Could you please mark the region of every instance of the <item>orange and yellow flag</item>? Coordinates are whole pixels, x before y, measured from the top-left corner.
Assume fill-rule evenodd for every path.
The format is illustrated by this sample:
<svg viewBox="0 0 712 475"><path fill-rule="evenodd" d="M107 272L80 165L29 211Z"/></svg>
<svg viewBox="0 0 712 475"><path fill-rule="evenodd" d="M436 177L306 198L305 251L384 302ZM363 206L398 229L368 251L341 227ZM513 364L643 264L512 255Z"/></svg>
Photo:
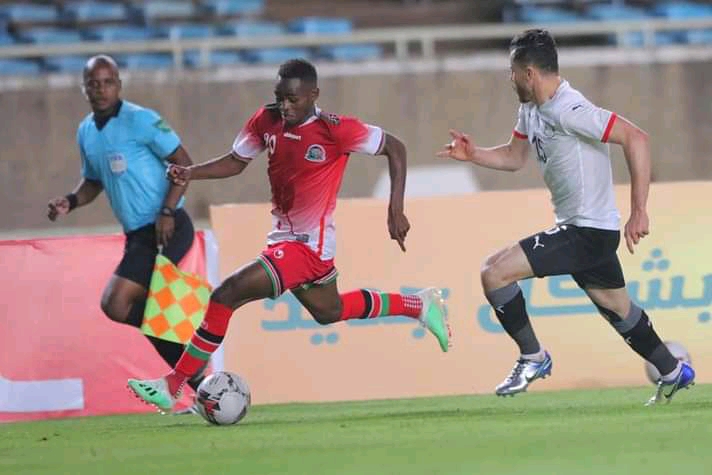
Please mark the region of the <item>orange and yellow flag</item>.
<svg viewBox="0 0 712 475"><path fill-rule="evenodd" d="M156 259L149 289L141 331L146 335L169 341L185 344L189 342L195 330L199 327L206 311L211 291L211 287L205 279L198 275L182 271L166 257L159 253Z"/></svg>

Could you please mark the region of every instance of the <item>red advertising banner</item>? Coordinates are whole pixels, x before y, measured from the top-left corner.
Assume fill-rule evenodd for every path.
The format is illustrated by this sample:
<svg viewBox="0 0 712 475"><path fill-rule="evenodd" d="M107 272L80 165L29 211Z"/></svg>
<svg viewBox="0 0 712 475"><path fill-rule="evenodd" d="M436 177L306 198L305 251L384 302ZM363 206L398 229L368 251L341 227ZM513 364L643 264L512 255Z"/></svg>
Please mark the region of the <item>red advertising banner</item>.
<svg viewBox="0 0 712 475"><path fill-rule="evenodd" d="M103 289L122 256L124 237L117 234L29 240L0 241L0 385L0 422L75 416L152 411L131 396L126 388L126 380L130 377L153 377L166 371L167 367L144 336L137 329L110 321L102 312L99 305ZM193 247L179 267L205 276L205 249L203 232L198 232Z"/></svg>

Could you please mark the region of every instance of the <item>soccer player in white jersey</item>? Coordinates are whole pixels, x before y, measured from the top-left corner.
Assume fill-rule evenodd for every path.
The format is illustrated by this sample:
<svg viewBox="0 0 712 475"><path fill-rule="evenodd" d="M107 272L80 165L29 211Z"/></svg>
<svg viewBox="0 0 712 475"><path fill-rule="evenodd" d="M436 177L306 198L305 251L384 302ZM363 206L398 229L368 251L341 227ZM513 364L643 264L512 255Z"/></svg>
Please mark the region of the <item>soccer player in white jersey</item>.
<svg viewBox="0 0 712 475"><path fill-rule="evenodd" d="M540 346L529 320L518 281L530 278L569 274L586 293L602 315L635 351L659 370L661 375L656 392L647 404L670 399L680 389L689 387L694 383L695 373L691 366L676 359L657 335L645 311L632 302L626 290L624 277L616 252L620 239L620 218L615 202L609 153L609 142L622 146L631 176L631 214L623 230L628 251L650 232L646 208L650 179L650 148L647 134L624 118L593 104L559 76L557 48L553 37L545 30L527 30L513 39L510 46L511 80L521 104L516 125L509 143L489 148L477 147L468 136L451 130L453 140L437 155L500 170L515 171L523 166L533 148L554 205L556 224L554 228L525 238L495 253L487 259L480 273L485 294L504 329L519 347L520 354L510 374L496 388L496 395L505 396L525 391L530 383L551 373L552 359L548 352Z"/></svg>

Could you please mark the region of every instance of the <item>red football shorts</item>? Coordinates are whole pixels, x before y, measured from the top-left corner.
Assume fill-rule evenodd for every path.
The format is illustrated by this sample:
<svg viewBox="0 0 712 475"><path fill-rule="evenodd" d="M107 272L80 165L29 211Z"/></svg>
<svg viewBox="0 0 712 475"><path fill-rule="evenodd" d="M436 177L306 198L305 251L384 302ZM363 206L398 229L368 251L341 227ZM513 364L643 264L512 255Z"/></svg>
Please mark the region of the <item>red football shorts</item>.
<svg viewBox="0 0 712 475"><path fill-rule="evenodd" d="M316 285L324 285L334 280L338 276L332 260L322 260L309 246L297 241L284 241L267 247L256 260L264 267L272 282L273 290L273 298L279 297L283 292L300 287L306 288Z"/></svg>

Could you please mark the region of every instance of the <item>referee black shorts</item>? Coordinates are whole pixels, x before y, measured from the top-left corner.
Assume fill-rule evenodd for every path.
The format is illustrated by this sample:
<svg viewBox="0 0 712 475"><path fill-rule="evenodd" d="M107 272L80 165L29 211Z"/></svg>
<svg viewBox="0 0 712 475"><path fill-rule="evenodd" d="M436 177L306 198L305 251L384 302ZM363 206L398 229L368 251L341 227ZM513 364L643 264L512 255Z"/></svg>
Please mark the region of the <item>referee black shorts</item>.
<svg viewBox="0 0 712 475"><path fill-rule="evenodd" d="M620 240L620 232L616 231L570 225L559 225L551 230L538 233L523 239L519 243L527 257L536 277L570 274L581 288L615 289L625 287L625 280L617 254L617 250Z"/></svg>
<svg viewBox="0 0 712 475"><path fill-rule="evenodd" d="M149 287L154 265L158 250L155 223L152 223L127 233L123 257L115 270L114 274L137 283L146 288ZM189 252L194 240L194 230L192 222L187 212L181 208L176 210L175 219L175 228L174 233L168 243L163 249L163 255L176 264Z"/></svg>

